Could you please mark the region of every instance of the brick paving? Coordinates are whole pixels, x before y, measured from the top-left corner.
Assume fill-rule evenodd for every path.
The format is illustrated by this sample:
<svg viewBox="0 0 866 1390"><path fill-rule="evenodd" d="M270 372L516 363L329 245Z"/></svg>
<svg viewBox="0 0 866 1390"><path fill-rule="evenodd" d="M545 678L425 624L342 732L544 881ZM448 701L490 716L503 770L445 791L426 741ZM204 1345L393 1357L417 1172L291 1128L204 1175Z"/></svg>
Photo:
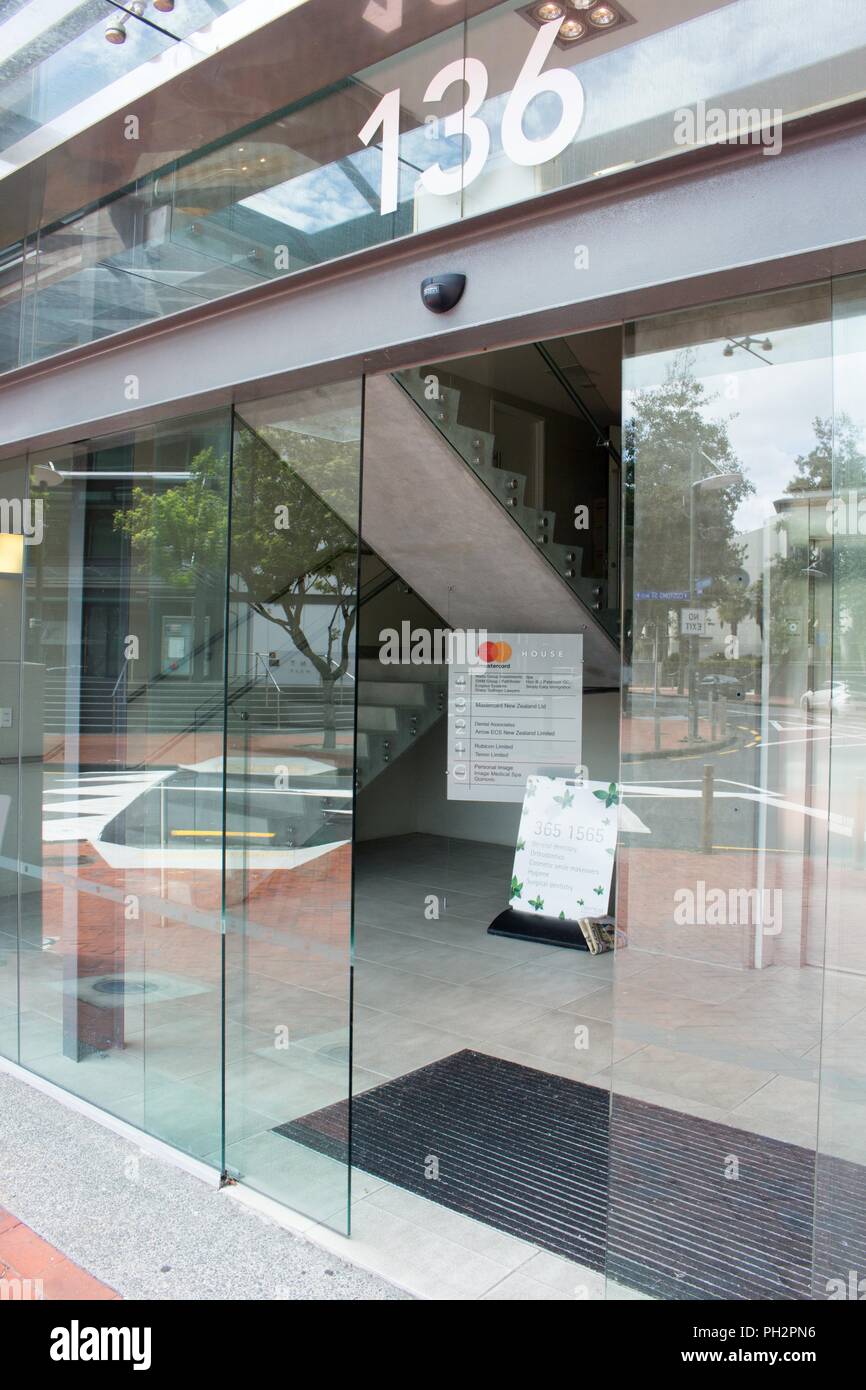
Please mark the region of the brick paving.
<svg viewBox="0 0 866 1390"><path fill-rule="evenodd" d="M66 1301L117 1300L120 1295L64 1256L62 1252L44 1240L10 1212L0 1207L0 1301Z"/></svg>

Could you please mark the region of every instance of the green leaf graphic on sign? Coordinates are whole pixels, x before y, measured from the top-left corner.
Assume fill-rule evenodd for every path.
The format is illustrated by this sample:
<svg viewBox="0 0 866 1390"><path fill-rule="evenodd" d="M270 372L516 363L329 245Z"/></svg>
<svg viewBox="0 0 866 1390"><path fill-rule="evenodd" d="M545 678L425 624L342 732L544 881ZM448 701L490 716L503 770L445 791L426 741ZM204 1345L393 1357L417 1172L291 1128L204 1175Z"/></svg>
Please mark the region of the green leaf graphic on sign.
<svg viewBox="0 0 866 1390"><path fill-rule="evenodd" d="M553 799L557 803L564 809L566 809L572 805L574 800L574 797L572 793L566 790L561 796L555 795Z"/></svg>
<svg viewBox="0 0 866 1390"><path fill-rule="evenodd" d="M594 889L594 892L598 895L602 895L604 891L603 886L599 886Z"/></svg>
<svg viewBox="0 0 866 1390"><path fill-rule="evenodd" d="M611 782L607 791L596 790L593 794L595 798L604 801L606 807L619 804L620 799L616 783Z"/></svg>
<svg viewBox="0 0 866 1390"><path fill-rule="evenodd" d="M539 911L543 909L544 905L544 901L541 897L537 897L530 900L529 904L534 910Z"/></svg>
<svg viewBox="0 0 866 1390"><path fill-rule="evenodd" d="M510 896L513 898L518 898L522 895L523 884L518 880L516 876L512 876L511 885L511 892Z"/></svg>

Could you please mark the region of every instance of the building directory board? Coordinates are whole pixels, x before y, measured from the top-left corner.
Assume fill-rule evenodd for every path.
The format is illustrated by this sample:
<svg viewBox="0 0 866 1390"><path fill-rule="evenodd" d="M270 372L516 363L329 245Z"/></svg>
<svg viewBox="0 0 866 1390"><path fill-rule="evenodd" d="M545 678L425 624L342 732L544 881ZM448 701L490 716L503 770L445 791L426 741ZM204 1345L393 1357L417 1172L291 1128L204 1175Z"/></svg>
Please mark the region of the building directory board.
<svg viewBox="0 0 866 1390"><path fill-rule="evenodd" d="M448 732L448 800L522 802L529 776L574 776L581 762L582 635L501 633L486 635L449 665Z"/></svg>

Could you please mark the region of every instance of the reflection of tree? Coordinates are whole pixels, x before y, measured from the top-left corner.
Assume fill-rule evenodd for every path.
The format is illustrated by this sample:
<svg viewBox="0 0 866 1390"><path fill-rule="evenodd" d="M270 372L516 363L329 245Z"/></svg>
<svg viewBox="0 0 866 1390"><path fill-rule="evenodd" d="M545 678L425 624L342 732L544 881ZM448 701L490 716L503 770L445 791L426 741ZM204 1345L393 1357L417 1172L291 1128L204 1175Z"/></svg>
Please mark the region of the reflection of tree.
<svg viewBox="0 0 866 1390"><path fill-rule="evenodd" d="M284 631L320 677L324 698L323 721L325 748L336 745L335 689L347 671L356 616L357 541L354 531L318 494L337 496L357 474L357 443L287 432L284 459L247 427L239 424L234 435L230 572L235 594L262 618ZM207 577L224 574L227 562L227 460L208 447L191 460L189 481L156 494L135 487L130 509L116 514L115 524L131 538L134 562L147 572L159 574L175 588L194 589ZM328 607L328 598L333 606L322 652L314 649L303 628L309 612ZM315 478L315 489L303 479Z"/></svg>
<svg viewBox="0 0 866 1390"><path fill-rule="evenodd" d="M694 354L685 350L675 356L661 385L634 393L624 435L624 456L627 484L635 489L634 515L635 588L639 590L686 591L689 580L689 495L692 482L714 472L741 471L729 439L729 419L709 417L709 407L716 398L694 374ZM695 504L695 578L711 582L705 594L724 620L735 624L751 611L751 601L739 580L745 550L737 541L734 516L743 498L755 489L744 476L742 480L720 490L701 490ZM660 641L666 636L668 605L647 601L637 604L637 632L655 627ZM697 451L697 474L692 473L693 452Z"/></svg>

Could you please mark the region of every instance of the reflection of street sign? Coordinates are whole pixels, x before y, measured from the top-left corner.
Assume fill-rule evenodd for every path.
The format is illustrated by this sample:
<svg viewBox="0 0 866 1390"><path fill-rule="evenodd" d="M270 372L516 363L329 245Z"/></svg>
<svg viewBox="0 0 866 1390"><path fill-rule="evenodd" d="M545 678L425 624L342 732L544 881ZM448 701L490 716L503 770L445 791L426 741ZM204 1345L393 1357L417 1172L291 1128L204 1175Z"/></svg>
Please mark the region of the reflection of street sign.
<svg viewBox="0 0 866 1390"><path fill-rule="evenodd" d="M702 637L707 636L707 610L702 608L683 608L680 613L681 632L683 636Z"/></svg>

